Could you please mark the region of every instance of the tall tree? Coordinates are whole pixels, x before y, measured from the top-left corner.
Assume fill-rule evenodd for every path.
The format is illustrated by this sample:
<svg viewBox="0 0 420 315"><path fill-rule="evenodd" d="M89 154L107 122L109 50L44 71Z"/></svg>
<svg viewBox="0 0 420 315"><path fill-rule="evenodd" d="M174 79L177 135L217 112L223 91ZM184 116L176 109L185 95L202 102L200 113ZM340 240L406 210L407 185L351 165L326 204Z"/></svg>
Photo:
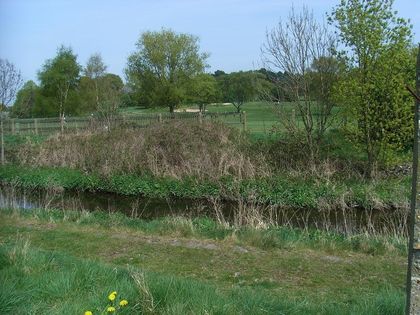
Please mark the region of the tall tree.
<svg viewBox="0 0 420 315"><path fill-rule="evenodd" d="M104 63L100 54L96 53L89 57L89 58L86 66L84 70L84 72L85 76L91 79L94 85L95 91L96 100L96 104L97 110L100 106L99 101L99 88L98 83L100 80L106 73L107 66Z"/></svg>
<svg viewBox="0 0 420 315"><path fill-rule="evenodd" d="M326 82L329 75L329 63L318 62L316 71L317 75L309 75L310 70L317 60L331 60L336 43L335 37L327 28L325 24L317 22L311 11L305 7L298 13L293 7L287 19L281 20L278 25L266 33L266 40L262 48L262 60L265 68L271 72L276 73L280 71L284 73L283 80L279 81L279 89L283 90L286 97L293 102L301 119L297 120L284 106L278 106L280 121L288 131L290 135L300 139L302 132L305 148L309 153L309 160L313 166L316 159L319 145L330 122L330 117L333 103L323 101L328 97L321 96L314 99L314 94L311 88L315 80L325 81L326 86L323 92L329 93L331 81Z"/></svg>
<svg viewBox="0 0 420 315"><path fill-rule="evenodd" d="M412 121L411 98L404 91L404 85L413 81L415 74L415 59L411 52L411 41L412 37L411 28L407 20L397 16L397 12L392 8L393 0L342 0L338 6L333 9L330 20L338 29L341 41L345 48L342 53L347 60L347 74L339 89L339 97L348 107L357 123L349 126L349 133L366 154L368 159L366 172L370 177L374 176L380 162L386 162L392 150L403 147L411 138L413 126Z"/></svg>
<svg viewBox="0 0 420 315"><path fill-rule="evenodd" d="M58 50L56 56L52 59L47 60L42 69L38 74L41 90L44 95L52 97L56 103L58 108L55 110L58 114L61 121L62 130L66 111L71 110L68 106L69 93L74 90L75 90L78 84L80 77L81 66L77 62L77 56L75 55L70 47L61 46Z"/></svg>
<svg viewBox="0 0 420 315"><path fill-rule="evenodd" d="M178 34L171 30L164 30L157 32L146 32L142 34L136 45L138 50L129 56L126 70L127 80L133 93L138 95L140 103L147 106L168 106L171 113L188 95L188 89L194 77L204 71L208 54L199 52L199 41L197 37L187 34Z"/></svg>

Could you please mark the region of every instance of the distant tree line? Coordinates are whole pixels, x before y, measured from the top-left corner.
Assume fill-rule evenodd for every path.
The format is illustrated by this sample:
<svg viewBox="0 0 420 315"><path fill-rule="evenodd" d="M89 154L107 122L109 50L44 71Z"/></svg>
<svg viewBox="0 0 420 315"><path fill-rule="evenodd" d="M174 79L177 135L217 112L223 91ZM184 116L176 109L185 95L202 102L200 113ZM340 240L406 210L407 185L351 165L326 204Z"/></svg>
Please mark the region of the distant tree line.
<svg viewBox="0 0 420 315"><path fill-rule="evenodd" d="M39 86L32 80L26 82L18 92L14 103L10 110L10 116L22 118L35 117L59 117L63 120L65 116L75 116L114 110L119 107L124 85L122 79L117 75L106 72L106 66L99 54L95 54L90 57L85 67L83 67L78 63L77 58L71 48L62 46L57 51L56 56L52 59L47 60L38 74Z"/></svg>
<svg viewBox="0 0 420 315"><path fill-rule="evenodd" d="M265 69L227 73L220 70L210 73L206 73L208 53L200 53L198 38L188 34L178 34L171 30L164 29L158 32L146 32L141 35L136 45L138 50L129 56L125 72L127 81L126 85L119 76L106 71L107 67L99 53L93 54L84 67L79 63L76 55L70 47L60 46L55 57L47 60L38 73L38 84L31 80L26 82L18 92L14 103L10 110L10 117L26 118L33 117L60 117L102 113L111 112L122 106L167 107L171 113L181 104L190 104L198 107L200 111L205 111L208 104L219 102L232 103L238 113L245 102L259 100L262 94L270 94L273 100L280 101L289 100L275 84L288 77L281 72L275 73Z"/></svg>

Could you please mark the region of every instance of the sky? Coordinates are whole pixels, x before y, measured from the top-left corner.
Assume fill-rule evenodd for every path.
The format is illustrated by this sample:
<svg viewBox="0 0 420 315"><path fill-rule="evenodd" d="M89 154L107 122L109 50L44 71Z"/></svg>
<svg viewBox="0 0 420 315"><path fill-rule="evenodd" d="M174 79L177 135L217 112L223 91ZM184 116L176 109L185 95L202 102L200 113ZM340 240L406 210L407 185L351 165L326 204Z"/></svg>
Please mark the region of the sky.
<svg viewBox="0 0 420 315"><path fill-rule="evenodd" d="M0 58L9 59L21 72L25 80L36 80L37 74L46 60L55 56L57 49L60 45L71 46L78 57L78 62L84 66L90 55L99 51L108 67L108 72L119 74L124 80L124 68L128 57L135 49L135 43L143 31L157 31L163 28L170 28L177 32L193 34L199 37L201 51L210 53L208 73L219 69L228 72L260 68L260 49L264 41L266 31L276 26L280 19L287 17L292 4L298 9L304 5L312 9L316 18L322 20L333 7L338 4L339 0L162 0L0 0ZM394 6L400 17L409 18L414 26L414 42L420 42L420 0L395 0Z"/></svg>

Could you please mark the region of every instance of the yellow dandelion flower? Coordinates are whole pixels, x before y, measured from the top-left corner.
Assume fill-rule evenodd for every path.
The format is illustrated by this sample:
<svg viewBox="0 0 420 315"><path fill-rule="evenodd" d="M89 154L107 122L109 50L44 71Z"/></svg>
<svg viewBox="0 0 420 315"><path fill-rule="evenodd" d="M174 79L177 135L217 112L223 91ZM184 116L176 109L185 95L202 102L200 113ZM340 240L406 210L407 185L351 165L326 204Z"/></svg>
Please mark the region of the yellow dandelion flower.
<svg viewBox="0 0 420 315"><path fill-rule="evenodd" d="M121 305L122 307L127 305L128 303L128 301L124 299L120 301L119 303L120 307Z"/></svg>
<svg viewBox="0 0 420 315"><path fill-rule="evenodd" d="M85 310L84 315L92 315L94 314L90 311L86 311Z"/></svg>
<svg viewBox="0 0 420 315"><path fill-rule="evenodd" d="M115 312L116 309L114 308L116 307L110 306L108 308L107 306L107 311L108 313L112 313Z"/></svg>
<svg viewBox="0 0 420 315"><path fill-rule="evenodd" d="M112 293L110 294L117 295L117 291L112 291L114 292L110 292Z"/></svg>
<svg viewBox="0 0 420 315"><path fill-rule="evenodd" d="M110 301L114 301L116 297L116 295L112 293L108 296L108 298Z"/></svg>

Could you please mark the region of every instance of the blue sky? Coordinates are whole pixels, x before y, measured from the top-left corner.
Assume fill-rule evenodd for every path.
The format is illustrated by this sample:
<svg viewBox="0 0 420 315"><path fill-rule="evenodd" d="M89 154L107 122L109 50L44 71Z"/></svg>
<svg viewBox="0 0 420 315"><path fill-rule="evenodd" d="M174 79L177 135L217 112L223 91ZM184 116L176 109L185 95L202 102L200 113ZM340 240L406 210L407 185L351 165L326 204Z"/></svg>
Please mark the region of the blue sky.
<svg viewBox="0 0 420 315"><path fill-rule="evenodd" d="M211 72L220 69L227 72L258 68L259 64L260 48L264 40L266 30L276 25L281 17L286 17L292 4L297 8L305 4L314 11L316 17L321 20L340 0L240 0L121 0L117 1L93 0L0 0L0 58L5 58L11 61L21 70L25 80L36 79L36 74L46 59L54 57L58 46L62 44L72 47L78 58L79 63L84 65L91 53L100 52L108 67L108 71L122 76L128 55L135 50L135 43L142 32L148 30L159 30L163 27L199 36L202 50L210 53L209 63ZM395 0L395 8L402 17L409 18L414 26L415 42L420 42L420 0Z"/></svg>

